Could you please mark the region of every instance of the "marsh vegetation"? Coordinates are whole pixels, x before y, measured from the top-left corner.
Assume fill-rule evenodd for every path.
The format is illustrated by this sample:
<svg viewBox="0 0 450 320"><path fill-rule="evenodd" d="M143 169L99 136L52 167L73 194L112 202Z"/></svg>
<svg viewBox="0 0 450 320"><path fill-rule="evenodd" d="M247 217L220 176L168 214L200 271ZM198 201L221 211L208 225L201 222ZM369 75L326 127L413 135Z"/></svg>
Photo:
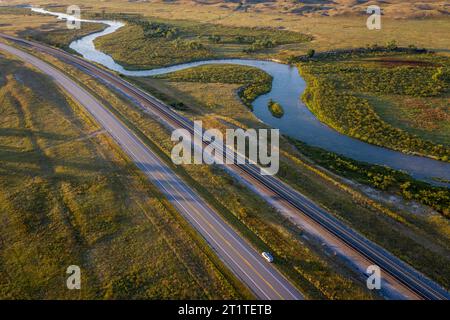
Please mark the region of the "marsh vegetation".
<svg viewBox="0 0 450 320"><path fill-rule="evenodd" d="M385 100L407 101L413 98L431 98L448 102L450 62L448 58L431 54L419 54L415 55L401 54L395 55L383 53L372 56L360 56L337 61L329 60L315 60L300 65L301 72L308 84L303 96L303 99L312 112L322 121L338 131L369 143L408 153L428 156L445 161L449 161L450 151L450 140L442 141L432 141L432 136L400 129L384 119L378 114L376 104L380 105ZM450 110L445 106L440 110L441 118L435 122L444 125L449 120ZM395 109L390 112L395 113Z"/></svg>

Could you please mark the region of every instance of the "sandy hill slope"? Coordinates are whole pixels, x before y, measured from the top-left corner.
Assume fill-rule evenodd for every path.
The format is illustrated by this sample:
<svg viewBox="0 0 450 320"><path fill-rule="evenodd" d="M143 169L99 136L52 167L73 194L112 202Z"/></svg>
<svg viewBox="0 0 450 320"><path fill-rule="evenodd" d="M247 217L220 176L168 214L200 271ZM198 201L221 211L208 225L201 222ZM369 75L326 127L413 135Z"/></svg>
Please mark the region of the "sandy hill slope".
<svg viewBox="0 0 450 320"><path fill-rule="evenodd" d="M394 18L418 18L444 16L450 15L450 3L440 0L340 0L228 0L224 1L216 0L156 0L158 1L174 3L191 3L192 5L215 6L232 10L240 10L252 12L264 12L273 11L306 16L325 16L360 15L365 14L366 8L370 5L376 5L380 6L384 14ZM130 2L146 2L146 0L127 0Z"/></svg>

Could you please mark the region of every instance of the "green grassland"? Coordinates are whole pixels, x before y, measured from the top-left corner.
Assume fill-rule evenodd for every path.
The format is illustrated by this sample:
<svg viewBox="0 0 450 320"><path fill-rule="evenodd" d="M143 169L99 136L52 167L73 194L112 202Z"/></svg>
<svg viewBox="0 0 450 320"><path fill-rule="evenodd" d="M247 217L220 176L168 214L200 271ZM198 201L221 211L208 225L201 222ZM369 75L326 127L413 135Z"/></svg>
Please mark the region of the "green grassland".
<svg viewBox="0 0 450 320"><path fill-rule="evenodd" d="M38 29L47 24L55 23L55 18L50 16L36 15L32 14L30 10L24 9L5 7L0 6L0 32L4 33L13 34L26 30Z"/></svg>
<svg viewBox="0 0 450 320"><path fill-rule="evenodd" d="M157 299L191 298L202 299L237 298L250 296L217 260L205 243L196 238L191 229L148 181L84 112L61 92L47 77L27 67L17 60L0 55L0 220L0 298L5 299ZM73 264L81 266L82 278L81 290L68 290L65 284L67 267Z"/></svg>
<svg viewBox="0 0 450 320"><path fill-rule="evenodd" d="M272 86L272 76L257 68L247 66L225 65L206 65L197 67L192 69L188 69L161 75L154 77L157 79L164 79L173 82L186 82L209 83L243 84L238 91L239 96L245 105L252 109L252 103L257 97L270 91Z"/></svg>
<svg viewBox="0 0 450 320"><path fill-rule="evenodd" d="M449 74L450 62L448 58L431 54L411 55L405 54L392 56L391 52L373 57L353 57L337 61L326 61L320 60L300 64L301 73L307 82L308 86L303 95L303 99L314 114L323 122L340 132L367 142L404 152L433 157L448 162L450 155L450 140L444 139L433 140L433 135L422 134L420 130L402 130L395 126L399 122L391 121L385 115L383 119L377 112L382 109L383 101L387 99L393 99L413 113L415 106L406 104L413 99L425 99L431 97L439 102L444 107L438 108L440 116L435 118L433 123L440 128L446 128L450 109L444 105L448 102L450 86ZM394 116L403 110L390 103L390 118L400 119L400 116ZM448 132L444 132L443 137L448 136Z"/></svg>

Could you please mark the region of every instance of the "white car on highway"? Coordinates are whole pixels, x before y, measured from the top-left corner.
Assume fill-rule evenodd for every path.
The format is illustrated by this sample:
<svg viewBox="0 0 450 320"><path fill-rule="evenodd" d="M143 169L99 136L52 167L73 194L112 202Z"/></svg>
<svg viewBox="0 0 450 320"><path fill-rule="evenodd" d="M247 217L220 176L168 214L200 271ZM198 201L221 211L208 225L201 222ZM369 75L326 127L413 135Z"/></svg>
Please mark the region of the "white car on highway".
<svg viewBox="0 0 450 320"><path fill-rule="evenodd" d="M274 259L272 255L268 252L262 252L262 255L265 259L266 260L270 263L272 263Z"/></svg>

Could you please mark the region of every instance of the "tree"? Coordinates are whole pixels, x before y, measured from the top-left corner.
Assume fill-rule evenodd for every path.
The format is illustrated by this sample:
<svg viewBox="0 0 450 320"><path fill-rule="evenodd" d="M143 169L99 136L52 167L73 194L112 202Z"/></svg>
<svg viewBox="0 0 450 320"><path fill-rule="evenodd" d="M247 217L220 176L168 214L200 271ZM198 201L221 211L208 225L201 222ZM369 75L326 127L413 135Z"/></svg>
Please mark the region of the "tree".
<svg viewBox="0 0 450 320"><path fill-rule="evenodd" d="M389 50L393 50L397 49L398 45L397 47L397 42L394 40L389 41L386 45L386 48Z"/></svg>
<svg viewBox="0 0 450 320"><path fill-rule="evenodd" d="M307 52L307 56L308 58L312 58L315 54L315 50L313 49L309 49Z"/></svg>
<svg viewBox="0 0 450 320"><path fill-rule="evenodd" d="M293 55L290 55L287 59L288 63L291 64L295 64L297 61L297 56Z"/></svg>

